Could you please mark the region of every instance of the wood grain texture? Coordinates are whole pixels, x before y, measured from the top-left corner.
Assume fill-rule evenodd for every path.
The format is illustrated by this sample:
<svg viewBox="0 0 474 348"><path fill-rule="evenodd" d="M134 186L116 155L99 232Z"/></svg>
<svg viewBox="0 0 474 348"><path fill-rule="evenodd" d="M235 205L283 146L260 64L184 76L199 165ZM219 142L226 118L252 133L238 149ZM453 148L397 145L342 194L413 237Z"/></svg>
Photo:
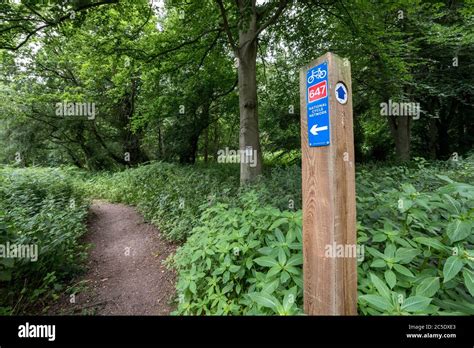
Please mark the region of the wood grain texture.
<svg viewBox="0 0 474 348"><path fill-rule="evenodd" d="M303 235L304 277L304 311L310 315L357 315L357 259L353 257L325 257L326 245L356 245L356 222L355 175L351 76L350 63L331 53L327 53L300 70L301 137L302 155ZM309 147L308 141L306 94L306 73L308 69L325 61L328 62L328 82L330 133L330 146ZM348 91L348 102L343 105L336 100L334 88L338 82L344 82Z"/></svg>

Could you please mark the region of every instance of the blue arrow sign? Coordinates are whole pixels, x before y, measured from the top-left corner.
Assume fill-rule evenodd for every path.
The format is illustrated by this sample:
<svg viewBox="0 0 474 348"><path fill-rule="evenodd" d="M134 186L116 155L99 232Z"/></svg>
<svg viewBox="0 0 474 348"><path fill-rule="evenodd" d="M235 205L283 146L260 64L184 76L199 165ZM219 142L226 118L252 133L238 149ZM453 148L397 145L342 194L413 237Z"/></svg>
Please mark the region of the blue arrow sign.
<svg viewBox="0 0 474 348"><path fill-rule="evenodd" d="M338 87L338 89L336 89L337 95L338 98L342 100L346 99L345 98L346 93L344 89L341 84L341 86Z"/></svg>
<svg viewBox="0 0 474 348"><path fill-rule="evenodd" d="M344 104L347 102L347 98L348 94L347 91L347 87L342 82L338 82L336 85L335 91L336 93L336 98L339 103Z"/></svg>
<svg viewBox="0 0 474 348"><path fill-rule="evenodd" d="M312 147L326 146L330 144L329 113L329 103L328 98L329 94L328 87L328 70L327 61L308 70L306 76L306 88L308 135L309 146Z"/></svg>

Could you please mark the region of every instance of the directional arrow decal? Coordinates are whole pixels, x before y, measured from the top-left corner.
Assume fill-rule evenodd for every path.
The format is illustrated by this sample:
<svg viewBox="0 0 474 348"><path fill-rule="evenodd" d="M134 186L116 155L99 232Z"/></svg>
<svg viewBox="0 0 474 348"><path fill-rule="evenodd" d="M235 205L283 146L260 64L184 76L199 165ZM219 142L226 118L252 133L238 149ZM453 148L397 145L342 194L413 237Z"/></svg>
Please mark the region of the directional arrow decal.
<svg viewBox="0 0 474 348"><path fill-rule="evenodd" d="M345 99L346 92L345 91L343 87L342 86L338 86L340 87L336 90L338 97L339 98L343 100Z"/></svg>
<svg viewBox="0 0 474 348"><path fill-rule="evenodd" d="M348 96L347 88L343 82L338 82L336 85L335 89L335 93L337 101L341 104L346 104Z"/></svg>
<svg viewBox="0 0 474 348"><path fill-rule="evenodd" d="M328 126L316 127L319 125L315 124L310 130L310 132L314 135L318 135L318 132L326 130L328 130Z"/></svg>

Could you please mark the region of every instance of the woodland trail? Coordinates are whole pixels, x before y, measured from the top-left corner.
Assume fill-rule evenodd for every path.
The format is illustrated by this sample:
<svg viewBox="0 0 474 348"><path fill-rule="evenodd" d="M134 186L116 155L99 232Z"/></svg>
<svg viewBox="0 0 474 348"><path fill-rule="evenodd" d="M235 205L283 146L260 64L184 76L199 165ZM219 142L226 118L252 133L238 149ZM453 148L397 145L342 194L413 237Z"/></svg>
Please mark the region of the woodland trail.
<svg viewBox="0 0 474 348"><path fill-rule="evenodd" d="M175 293L175 274L164 266L162 261L175 251L176 246L166 241L155 227L145 222L142 216L137 213L134 208L120 204L114 204L103 201L94 201L92 206L88 225L89 231L85 238L85 242L92 244L89 254L88 269L87 273L81 277L81 283L85 285L86 290L78 292L75 296L75 304L68 303L68 309L63 307L63 312L70 312L80 314L109 315L168 315L173 309L172 301Z"/></svg>

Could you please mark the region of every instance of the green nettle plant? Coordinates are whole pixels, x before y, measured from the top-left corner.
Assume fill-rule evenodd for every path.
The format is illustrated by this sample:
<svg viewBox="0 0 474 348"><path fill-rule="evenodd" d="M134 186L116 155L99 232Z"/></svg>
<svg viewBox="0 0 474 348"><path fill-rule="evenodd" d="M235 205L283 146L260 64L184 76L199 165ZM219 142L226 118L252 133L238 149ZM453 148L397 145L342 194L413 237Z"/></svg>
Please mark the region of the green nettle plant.
<svg viewBox="0 0 474 348"><path fill-rule="evenodd" d="M168 263L178 271L176 314L202 315L245 314L302 314L301 210L301 198L300 169L296 167L276 168L249 187L240 190L233 168L223 165L196 170L164 163L155 163L111 175L96 176L85 183L86 190L106 198L136 205L147 219L155 223L169 239L186 241ZM462 161L429 163L422 159L416 159L409 166L387 167L368 165L358 167L356 175L358 243L365 247L365 259L358 264L359 313L364 315L451 314L474 314L474 186L470 185L474 178L473 157Z"/></svg>
<svg viewBox="0 0 474 348"><path fill-rule="evenodd" d="M238 188L238 177L232 168L225 166L206 168L196 171L196 168L180 166L161 162L156 162L149 165L115 173L111 175L105 174L96 176L88 180L84 185L86 190L91 196L104 198L114 202L120 202L135 205L140 212L144 215L145 219L156 225L167 239L177 241L182 241L186 239L192 229L197 223L202 212L205 207L204 203L211 204L217 200L224 201L235 194Z"/></svg>
<svg viewBox="0 0 474 348"><path fill-rule="evenodd" d="M359 312L366 315L451 314L474 314L474 309L474 234L474 186L452 180L446 175L435 174L443 172L461 181L470 181L473 173L471 161L453 168L427 167L427 163L420 161L415 169L405 167L383 168L361 168L357 176L358 243L365 246L365 258L358 266L359 288ZM194 228L189 239L173 258L172 263L179 272L177 314L301 314L302 310L301 212L280 211L270 207L260 208L268 193L267 186L262 189L252 190L235 205L218 204L205 211L200 220L200 225ZM275 197L276 202L283 199Z"/></svg>
<svg viewBox="0 0 474 348"><path fill-rule="evenodd" d="M21 258L0 258L0 314L16 314L27 313L32 307L41 303L49 298L56 298L66 282L81 270L81 264L86 256L86 247L78 241L86 230L85 223L88 206L83 195L77 188L68 169L6 169L0 169L0 243L3 247L7 245L37 246L38 254L36 260Z"/></svg>
<svg viewBox="0 0 474 348"><path fill-rule="evenodd" d="M358 242L366 245L366 258L359 267L359 309L361 313L374 315L379 314L404 315L411 314L474 314L474 234L474 186L456 182L443 175L435 175L429 185L435 180L448 183L430 192L421 192L411 184L401 184L401 190L390 189L359 198L358 217L360 221Z"/></svg>
<svg viewBox="0 0 474 348"><path fill-rule="evenodd" d="M177 284L178 300L178 308L176 314L234 315L245 314L270 314L291 315L301 313L302 295L302 288L301 212L284 212L272 207L259 207L257 195L251 191L242 196L240 207L219 203L207 209L201 216L201 225L195 228L185 244L169 262L179 271L179 279Z"/></svg>

